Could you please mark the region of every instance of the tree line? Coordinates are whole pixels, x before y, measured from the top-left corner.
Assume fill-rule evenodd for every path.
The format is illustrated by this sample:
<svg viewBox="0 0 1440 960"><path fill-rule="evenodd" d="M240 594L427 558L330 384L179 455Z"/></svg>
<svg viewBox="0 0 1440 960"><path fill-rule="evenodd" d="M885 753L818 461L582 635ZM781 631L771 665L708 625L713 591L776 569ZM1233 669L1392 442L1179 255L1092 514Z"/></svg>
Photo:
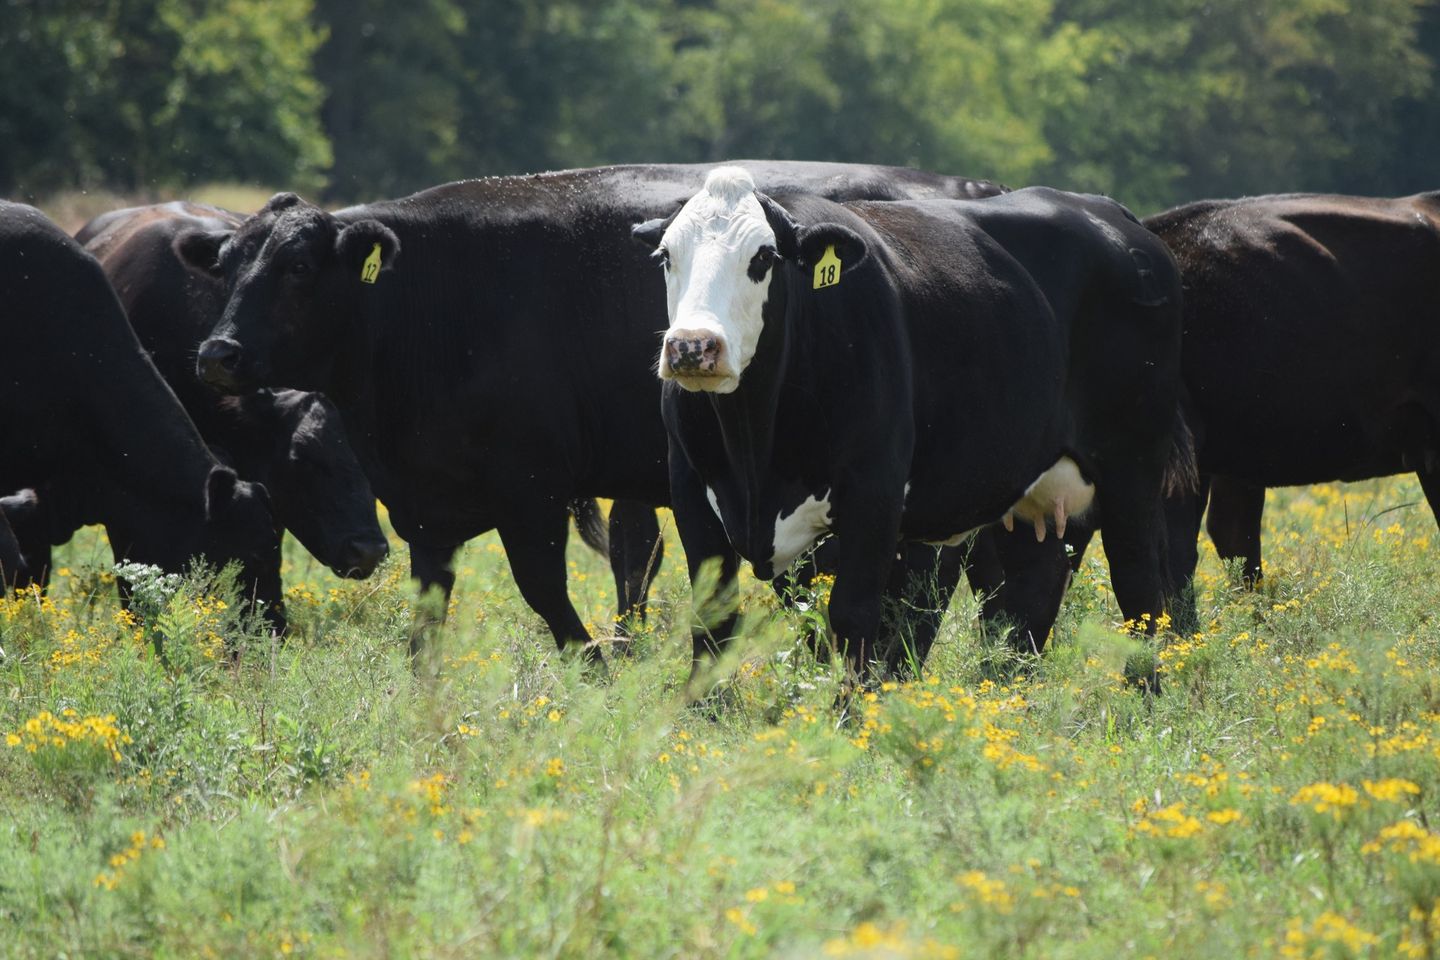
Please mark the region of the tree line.
<svg viewBox="0 0 1440 960"><path fill-rule="evenodd" d="M332 204L393 196L451 179L616 162L705 161L749 156L895 163L1022 184L1038 182L1110 194L1144 212L1198 197L1295 190L1388 194L1440 188L1440 6L1433 0L822 0L256 0L0 0L0 194L22 198L73 187L162 192L220 179L293 187Z"/></svg>

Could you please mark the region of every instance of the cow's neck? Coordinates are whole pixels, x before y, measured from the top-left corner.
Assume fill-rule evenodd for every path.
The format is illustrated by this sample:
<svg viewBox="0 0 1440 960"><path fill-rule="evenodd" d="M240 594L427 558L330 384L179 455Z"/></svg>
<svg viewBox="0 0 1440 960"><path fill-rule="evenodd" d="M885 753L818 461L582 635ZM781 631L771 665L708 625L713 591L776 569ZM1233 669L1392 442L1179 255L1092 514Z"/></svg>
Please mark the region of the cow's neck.
<svg viewBox="0 0 1440 960"><path fill-rule="evenodd" d="M772 471L775 436L782 391L787 378L792 341L782 310L772 305L779 300L773 293L764 308L765 325L755 352L736 390L729 394L711 394L710 402L720 428L727 461L734 466L735 479L745 492L749 514L759 510L761 498ZM748 517L754 529L758 529L759 516Z"/></svg>
<svg viewBox="0 0 1440 960"><path fill-rule="evenodd" d="M202 515L206 482L211 468L217 463L196 428L126 324L119 322L123 329L110 331L104 382L96 384L91 395L100 448L97 474L102 478L101 489L111 486L123 487L129 497L199 507Z"/></svg>

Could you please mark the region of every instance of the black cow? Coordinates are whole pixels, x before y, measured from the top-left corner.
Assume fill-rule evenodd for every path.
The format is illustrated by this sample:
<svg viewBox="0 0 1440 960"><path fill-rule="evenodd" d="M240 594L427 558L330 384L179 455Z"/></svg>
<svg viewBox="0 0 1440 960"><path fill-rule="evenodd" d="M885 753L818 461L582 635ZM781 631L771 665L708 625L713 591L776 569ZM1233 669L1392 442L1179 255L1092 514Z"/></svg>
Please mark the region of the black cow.
<svg viewBox="0 0 1440 960"><path fill-rule="evenodd" d="M1440 191L1395 199L1299 194L1194 203L1151 217L1144 223L1170 246L1181 269L1185 285L1184 380L1189 396L1187 414L1196 431L1202 477L1209 480L1210 512L1207 526L1221 558L1242 557L1245 577L1253 582L1261 573L1260 529L1265 487L1361 479L1414 471L1433 510L1440 516L1440 346L1427 319L1440 305ZM1204 496L1189 515L1191 543L1204 505Z"/></svg>
<svg viewBox="0 0 1440 960"><path fill-rule="evenodd" d="M94 218L76 236L100 262L126 310L135 333L213 451L243 478L264 483L272 499L275 516L318 559L341 577L367 578L389 550L376 516L374 494L348 442L340 415L322 395L295 391L259 391L238 397L221 397L195 377L194 359L197 348L221 315L224 303L221 285L186 268L173 249L176 235L193 230L233 230L244 218L228 211L187 201L115 211Z"/></svg>
<svg viewBox="0 0 1440 960"><path fill-rule="evenodd" d="M281 599L273 524L265 488L239 480L233 470L217 462L141 347L99 264L65 233L31 207L0 201L0 299L5 347L0 358L0 489L39 489L46 522L56 530L103 522L115 556L176 571L201 554L216 564L239 560L242 574L257 585L253 596L268 604Z"/></svg>
<svg viewBox="0 0 1440 960"><path fill-rule="evenodd" d="M700 193L668 220L639 224L634 232L664 263L671 323L659 355L674 512L693 576L707 558L721 557L724 578L734 578L738 551L767 580L830 530L838 535L837 573L830 604L830 623L858 673L880 658L895 669L895 650L879 647L881 603L899 541L953 542L998 519L1034 528L1034 546L1062 556L1059 540L1074 518L1103 523L1114 591L1124 616L1140 623L1164 611L1167 587L1162 560L1161 484L1175 448L1180 336L1180 278L1165 247L1116 202L1036 187L981 202L838 203L805 194L767 198L743 168L715 170ZM733 606L717 604L695 632L695 663L727 642L736 620Z"/></svg>
<svg viewBox="0 0 1440 960"><path fill-rule="evenodd" d="M498 528L518 588L561 645L588 637L566 593L566 504L595 495L647 506L631 510L631 521L649 526L626 537L630 562L647 562L659 535L650 508L670 502L658 386L650 372L664 305L644 256L623 243L631 222L672 211L700 186L709 166L633 166L470 181L437 187L411 197L327 213L290 194L278 195L233 234L198 232L176 240L183 257L199 268L225 278L230 295L223 318L199 352L199 370L207 382L234 392L265 384L322 390L337 403L377 493L411 549L413 572L423 586L453 587L452 555L468 538ZM894 168L806 163L756 163L757 175L774 188L800 185L839 197L976 196L999 191L994 185Z"/></svg>

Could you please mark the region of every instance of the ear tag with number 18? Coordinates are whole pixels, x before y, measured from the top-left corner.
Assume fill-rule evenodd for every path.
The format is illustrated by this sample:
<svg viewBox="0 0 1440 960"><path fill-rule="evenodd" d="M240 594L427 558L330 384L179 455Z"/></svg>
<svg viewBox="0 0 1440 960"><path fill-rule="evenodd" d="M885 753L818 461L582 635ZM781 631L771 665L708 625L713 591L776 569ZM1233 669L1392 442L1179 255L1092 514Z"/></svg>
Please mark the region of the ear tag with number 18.
<svg viewBox="0 0 1440 960"><path fill-rule="evenodd" d="M820 289L838 284L840 281L842 264L835 251L835 247L832 243L826 249L825 253L815 265L814 272L813 289Z"/></svg>
<svg viewBox="0 0 1440 960"><path fill-rule="evenodd" d="M381 244L377 241L373 246L372 250L363 263L360 279L365 283L375 284L381 267Z"/></svg>

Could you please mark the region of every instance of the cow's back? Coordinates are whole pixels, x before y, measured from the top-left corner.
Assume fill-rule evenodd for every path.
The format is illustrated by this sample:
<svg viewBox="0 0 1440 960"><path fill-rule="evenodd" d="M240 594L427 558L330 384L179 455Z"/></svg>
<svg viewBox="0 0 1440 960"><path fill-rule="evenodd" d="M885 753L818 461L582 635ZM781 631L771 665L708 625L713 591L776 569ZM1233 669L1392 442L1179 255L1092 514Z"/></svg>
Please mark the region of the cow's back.
<svg viewBox="0 0 1440 960"><path fill-rule="evenodd" d="M1209 471L1245 476L1269 486L1378 475L1399 470L1399 451L1411 396L1440 402L1440 344L1435 317L1440 295L1440 205L1435 194L1394 199L1294 194L1192 204L1145 221L1173 250L1186 281L1184 375L1202 440L1202 465Z"/></svg>

